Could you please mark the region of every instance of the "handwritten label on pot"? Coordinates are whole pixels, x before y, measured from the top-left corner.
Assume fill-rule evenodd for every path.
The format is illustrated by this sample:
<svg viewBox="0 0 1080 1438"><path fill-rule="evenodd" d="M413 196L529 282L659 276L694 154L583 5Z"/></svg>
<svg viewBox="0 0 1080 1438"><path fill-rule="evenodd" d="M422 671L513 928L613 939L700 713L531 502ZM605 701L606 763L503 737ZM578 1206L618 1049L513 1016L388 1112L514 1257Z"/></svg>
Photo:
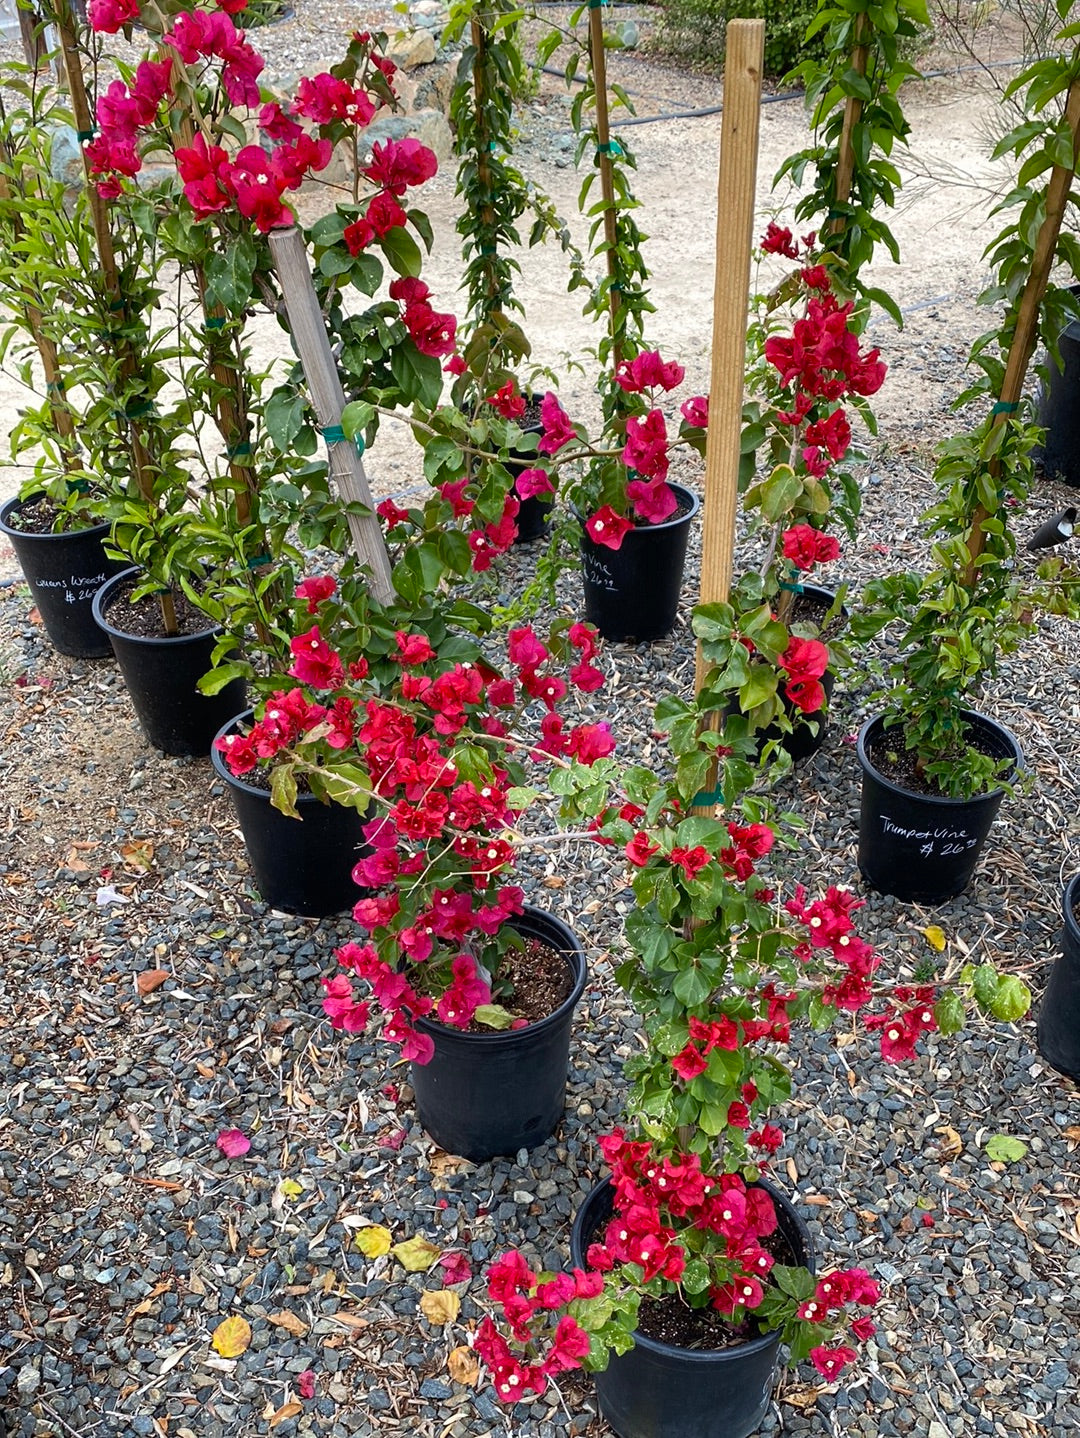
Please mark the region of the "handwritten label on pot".
<svg viewBox="0 0 1080 1438"><path fill-rule="evenodd" d="M596 588L611 592L616 592L617 587L608 565L594 553L585 550L582 555L582 563L583 573Z"/></svg>
<svg viewBox="0 0 1080 1438"><path fill-rule="evenodd" d="M92 576L73 576L66 578L37 578L32 581L32 588L39 590L54 590L63 591L63 602L70 604L92 600L96 592L105 582L108 576L103 572Z"/></svg>
<svg viewBox="0 0 1080 1438"><path fill-rule="evenodd" d="M925 857L937 856L942 857L961 854L974 847L978 842L977 837L970 835L966 828L943 826L930 829L917 829L898 825L886 815L879 815L879 820L884 834L894 840L907 841Z"/></svg>

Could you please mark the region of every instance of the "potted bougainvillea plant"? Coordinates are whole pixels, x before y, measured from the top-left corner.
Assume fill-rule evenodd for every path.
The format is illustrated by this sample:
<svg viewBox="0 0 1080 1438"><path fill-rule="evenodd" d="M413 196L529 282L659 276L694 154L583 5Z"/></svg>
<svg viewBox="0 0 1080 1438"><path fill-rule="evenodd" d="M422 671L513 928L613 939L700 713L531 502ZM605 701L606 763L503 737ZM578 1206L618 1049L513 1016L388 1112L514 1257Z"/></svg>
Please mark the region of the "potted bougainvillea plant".
<svg viewBox="0 0 1080 1438"><path fill-rule="evenodd" d="M458 646L455 660L418 630L368 634L363 656L326 642L334 620L334 579L325 577L304 585L317 610L313 625L293 640L292 687L271 696L251 730L223 735L218 744L229 770L240 776L268 767L276 806L292 814L300 785L364 812L366 850L353 871L361 892L353 913L365 936L338 949L339 972L326 980L324 1007L333 1027L355 1036L381 1015L381 1034L411 1065L420 1121L441 1146L475 1160L534 1146L548 1137L563 1112L570 1027L585 981L584 956L575 935L554 917L526 907L516 876L521 849L536 841L522 833L520 821L536 790L524 787L535 772L560 771L567 792L603 784L614 742L605 724L568 724L559 711L572 686L590 692L602 684L592 629L564 622L544 643L529 626L509 629L502 669L476 647ZM355 647L354 630L341 626Z"/></svg>
<svg viewBox="0 0 1080 1438"><path fill-rule="evenodd" d="M696 609L693 622L710 668L695 704L665 700L655 722L669 737L674 771L668 779L640 766L625 770L622 800L604 805L594 818L599 839L623 848L636 900L625 922L626 957L615 974L640 1015L646 1047L626 1062L626 1123L598 1141L610 1173L586 1200L574 1227L572 1269L541 1273L516 1251L498 1259L488 1271L489 1292L500 1318L484 1318L474 1340L500 1400L511 1403L542 1390L553 1375L579 1366L595 1373L601 1410L622 1438L709 1432L744 1438L764 1416L782 1343L792 1363L807 1359L830 1382L856 1357L854 1344L872 1334L877 1285L863 1268L819 1268L806 1228L771 1176L771 1163L785 1138L772 1112L791 1095L793 1076L783 1056L798 1027L824 1027L834 1017L858 1014L878 1038L885 1062L910 1060L922 1036L959 1029L968 992L996 1018L1016 1019L1030 998L1022 982L987 968L962 972L953 986L938 980L880 987L878 954L855 931L856 895L832 886L817 898L807 893L784 849L797 849L797 838L754 789L756 769L706 724L730 698L728 669L743 632L731 605ZM704 773L714 767L716 789L726 797L720 813L700 791Z"/></svg>

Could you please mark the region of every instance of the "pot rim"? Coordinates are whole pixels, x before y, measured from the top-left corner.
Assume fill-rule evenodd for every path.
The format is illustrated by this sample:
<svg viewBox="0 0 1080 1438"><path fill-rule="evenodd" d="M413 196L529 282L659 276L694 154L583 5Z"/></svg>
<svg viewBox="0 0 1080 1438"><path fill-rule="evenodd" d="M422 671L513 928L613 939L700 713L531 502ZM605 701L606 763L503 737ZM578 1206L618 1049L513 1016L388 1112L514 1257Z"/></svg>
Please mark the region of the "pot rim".
<svg viewBox="0 0 1080 1438"><path fill-rule="evenodd" d="M111 637L116 637L129 644L149 647L174 646L197 643L222 632L221 627L210 622L207 628L191 634L152 636L136 635L112 625L104 616L104 602L122 582L141 572L138 566L130 566L105 581L95 594L92 603L92 611L97 624Z"/></svg>
<svg viewBox="0 0 1080 1438"><path fill-rule="evenodd" d="M957 798L950 796L926 794L903 787L880 772L868 757L867 743L872 726L882 725L889 711L882 711L865 720L859 731L856 747L857 758L863 770L890 793L912 800L924 802L927 806L948 809L983 803L997 798L1005 792L1000 787L969 798ZM1023 754L1019 743L1012 731L999 721L976 710L966 709L961 711L965 718L975 720L1005 736L1014 751L1014 773L1018 774L1023 767Z"/></svg>
<svg viewBox="0 0 1080 1438"><path fill-rule="evenodd" d="M1063 891L1063 915L1065 927L1074 941L1080 944L1080 925L1074 913L1074 905L1080 902L1080 873L1076 873L1066 884Z"/></svg>
<svg viewBox="0 0 1080 1438"><path fill-rule="evenodd" d="M34 494L24 497L16 495L0 507L0 531L11 538L33 542L44 542L82 539L109 531L110 525L108 521L101 521L87 527L44 534L35 533L16 529L8 524L7 516L24 505L31 503L44 492L40 491Z"/></svg>
<svg viewBox="0 0 1080 1438"><path fill-rule="evenodd" d="M667 481L669 488L681 495L685 496L691 507L688 513L677 515L658 524L634 525L623 537L623 543L634 534L654 533L689 524L702 508L702 499L697 493L679 482ZM596 545L584 530L584 516L575 504L572 509L583 528L582 540ZM601 549L607 546L594 546Z"/></svg>
<svg viewBox="0 0 1080 1438"><path fill-rule="evenodd" d="M554 924L571 936L574 948L559 948L573 970L576 961L577 973L571 991L554 1011L524 1028L516 1030L495 1030L483 1033L476 1033L456 1029L428 1016L415 1018L414 1025L418 1030L466 1044L492 1047L520 1041L556 1026L576 1007L583 994L588 975L588 969L581 940L567 924L557 916L535 906L526 904L522 913L506 920L513 928L516 920L522 920L534 915Z"/></svg>
<svg viewBox="0 0 1080 1438"><path fill-rule="evenodd" d="M762 1352L772 1345L780 1346L781 1330L772 1329L744 1342L720 1349L701 1350L684 1348L651 1338L635 1329L632 1334L634 1346L658 1355L677 1354L680 1361L701 1365L735 1360L743 1356ZM777 1186L760 1177L756 1182L766 1189L777 1205L785 1207L799 1231L807 1251L807 1261L805 1265L813 1275L816 1271L816 1256L809 1228L788 1197ZM572 1259L574 1246L580 1246L584 1260L585 1246L578 1243L578 1225L581 1216L594 1197L612 1184L609 1178L603 1178L595 1185L578 1208L572 1229Z"/></svg>
<svg viewBox="0 0 1080 1438"><path fill-rule="evenodd" d="M254 708L250 706L221 727L212 741L209 753L212 767L217 775L231 786L268 803L271 803L271 791L247 782L244 777L234 775L225 763L223 754L216 746L216 741L231 732L237 726L254 719ZM298 807L308 804L318 804L324 807L330 807L314 794L309 792L301 792L296 795L296 802Z"/></svg>

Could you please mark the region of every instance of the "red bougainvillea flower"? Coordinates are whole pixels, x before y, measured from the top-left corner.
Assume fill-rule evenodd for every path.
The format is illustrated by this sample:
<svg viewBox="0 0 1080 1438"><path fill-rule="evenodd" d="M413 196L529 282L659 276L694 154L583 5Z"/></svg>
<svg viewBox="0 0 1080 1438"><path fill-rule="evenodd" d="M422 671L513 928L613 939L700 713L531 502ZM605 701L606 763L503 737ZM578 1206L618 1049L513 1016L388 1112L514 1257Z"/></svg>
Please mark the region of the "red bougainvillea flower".
<svg viewBox="0 0 1080 1438"><path fill-rule="evenodd" d="M670 851L669 858L672 863L681 867L687 880L692 881L697 875L710 861L710 855L703 846L699 845L692 848L677 846Z"/></svg>
<svg viewBox="0 0 1080 1438"><path fill-rule="evenodd" d="M835 1380L846 1366L855 1360L857 1356L855 1350L845 1346L838 1346L831 1348L819 1346L810 1350L809 1357L816 1370L829 1382Z"/></svg>
<svg viewBox="0 0 1080 1438"><path fill-rule="evenodd" d="M344 682L344 670L339 656L333 651L322 637L316 624L306 633L295 637L289 645L295 660L287 673L315 689L331 689L339 687Z"/></svg>
<svg viewBox="0 0 1080 1438"><path fill-rule="evenodd" d="M622 361L617 367L615 375L616 383L624 392L634 394L658 388L668 392L681 384L685 375L684 367L675 362L665 363L658 352L642 352L631 360Z"/></svg>
<svg viewBox="0 0 1080 1438"><path fill-rule="evenodd" d="M799 257L799 253L793 241L793 235L789 228L780 226L774 222L770 222L763 237L760 242L761 249L768 254L778 254L796 261Z"/></svg>
<svg viewBox="0 0 1080 1438"><path fill-rule="evenodd" d="M537 450L543 454L554 455L567 443L576 437L568 416L553 393L547 391L541 401L541 420L543 431Z"/></svg>
<svg viewBox="0 0 1080 1438"><path fill-rule="evenodd" d="M648 861L650 857L658 851L659 845L650 839L646 831L638 831L624 847L624 851L631 863L638 867L643 867Z"/></svg>
<svg viewBox="0 0 1080 1438"><path fill-rule="evenodd" d="M336 592L337 586L336 580L332 575L307 577L294 590L295 598L307 600L307 612L312 615L316 613L318 606Z"/></svg>
<svg viewBox="0 0 1080 1438"><path fill-rule="evenodd" d="M594 543L616 550L620 548L624 537L635 526L629 519L616 513L610 505L605 505L595 512L585 524L585 530Z"/></svg>
<svg viewBox="0 0 1080 1438"><path fill-rule="evenodd" d="M825 701L824 687L818 682L828 666L828 651L826 646L818 640L805 640L791 635L788 646L779 660L780 667L786 671L789 677L785 689L786 696L803 713L814 713L821 709Z"/></svg>
<svg viewBox="0 0 1080 1438"><path fill-rule="evenodd" d="M506 381L494 394L487 397L486 402L492 405L501 416L509 420L514 420L518 418L524 413L526 406L526 399L518 393L515 382L511 379Z"/></svg>
<svg viewBox="0 0 1080 1438"><path fill-rule="evenodd" d="M297 1376L297 1390L301 1398L307 1400L314 1398L315 1394L316 1377L313 1369L306 1369Z"/></svg>
<svg viewBox="0 0 1080 1438"><path fill-rule="evenodd" d="M322 1006L334 1029L352 1033L363 1032L367 1026L369 1015L368 1003L357 1002L351 981L346 974L339 974L322 980L326 992Z"/></svg>
<svg viewBox="0 0 1080 1438"><path fill-rule="evenodd" d="M242 1157L251 1149L251 1142L248 1136L241 1130L235 1128L220 1131L215 1141L216 1145L224 1156L230 1158Z"/></svg>
<svg viewBox="0 0 1080 1438"><path fill-rule="evenodd" d="M655 480L665 479L669 468L667 431L663 414L659 409L652 409L644 419L631 415L626 422L626 443L622 452L622 461L628 468L636 470L639 474Z"/></svg>
<svg viewBox="0 0 1080 1438"><path fill-rule="evenodd" d="M398 196L403 196L408 188L422 184L436 174L438 166L437 158L433 152L414 138L408 137L399 141L390 139L374 144L370 163L363 169L363 173L373 184Z"/></svg>
<svg viewBox="0 0 1080 1438"><path fill-rule="evenodd" d="M228 155L222 147L208 144L201 132L196 132L192 147L180 147L175 152L175 160L186 198L191 205L197 219L202 219L225 208L233 199L233 191L228 175Z"/></svg>
<svg viewBox="0 0 1080 1438"><path fill-rule="evenodd" d="M659 524L670 518L678 508L678 501L673 489L663 480L648 481L634 480L627 484L626 493L638 517L648 524Z"/></svg>
<svg viewBox="0 0 1080 1438"><path fill-rule="evenodd" d="M99 33L115 34L127 24L139 18L140 6L137 0L90 0L87 9L87 18L92 29Z"/></svg>
<svg viewBox="0 0 1080 1438"><path fill-rule="evenodd" d="M545 470L537 468L529 468L524 470L517 476L514 486L515 491L521 500L551 495L556 492L551 478Z"/></svg>
<svg viewBox="0 0 1080 1438"><path fill-rule="evenodd" d="M782 536L783 554L799 570L808 571L816 564L835 560L840 554L839 544L835 537L824 533L807 524L798 524L785 531Z"/></svg>
<svg viewBox="0 0 1080 1438"><path fill-rule="evenodd" d="M709 401L707 396L698 396L686 400L680 407L680 412L688 425L697 428L707 428L708 418Z"/></svg>
<svg viewBox="0 0 1080 1438"><path fill-rule="evenodd" d="M323 125L338 121L345 121L365 127L375 114L375 106L363 90L355 88L346 81L325 72L312 76L305 76L300 79L291 109L293 114L303 116L314 124Z"/></svg>

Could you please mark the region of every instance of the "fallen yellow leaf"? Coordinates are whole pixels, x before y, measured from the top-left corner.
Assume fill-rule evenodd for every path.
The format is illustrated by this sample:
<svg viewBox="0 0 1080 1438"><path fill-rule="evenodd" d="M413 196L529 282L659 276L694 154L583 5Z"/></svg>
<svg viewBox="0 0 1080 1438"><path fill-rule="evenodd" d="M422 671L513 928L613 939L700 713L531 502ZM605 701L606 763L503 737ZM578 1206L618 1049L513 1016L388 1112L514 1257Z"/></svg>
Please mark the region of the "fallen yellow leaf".
<svg viewBox="0 0 1080 1438"><path fill-rule="evenodd" d="M441 1250L433 1245L421 1236L418 1235L410 1239L394 1245L391 1252L408 1272L419 1272L426 1271L441 1257Z"/></svg>
<svg viewBox="0 0 1080 1438"><path fill-rule="evenodd" d="M269 1420L268 1426L272 1428L284 1420L304 1412L302 1402L292 1400L276 1410Z"/></svg>
<svg viewBox="0 0 1080 1438"><path fill-rule="evenodd" d="M420 1299L420 1308L424 1315L432 1325L440 1326L455 1321L460 1311L460 1299L457 1293L447 1289L429 1290L422 1293Z"/></svg>
<svg viewBox="0 0 1080 1438"><path fill-rule="evenodd" d="M303 1337L308 1331L308 1326L295 1314L287 1310L281 1310L268 1315L268 1322L285 1329L296 1337Z"/></svg>
<svg viewBox="0 0 1080 1438"><path fill-rule="evenodd" d="M472 1349L464 1345L451 1350L448 1356L447 1367L453 1381L468 1386L475 1386L479 1376L479 1364Z"/></svg>
<svg viewBox="0 0 1080 1438"><path fill-rule="evenodd" d="M388 1229L380 1225L370 1225L359 1230L355 1240L357 1248L368 1258L378 1258L390 1252L392 1245L392 1236Z"/></svg>
<svg viewBox="0 0 1080 1438"><path fill-rule="evenodd" d="M944 931L937 925L930 925L920 930L924 935L931 946L936 952L943 952L947 943L947 937Z"/></svg>
<svg viewBox="0 0 1080 1438"><path fill-rule="evenodd" d="M251 1341L252 1331L249 1323L239 1315L233 1315L221 1322L214 1331L211 1342L213 1347L222 1357L229 1358L238 1357L246 1351Z"/></svg>
<svg viewBox="0 0 1080 1438"><path fill-rule="evenodd" d="M283 1179L280 1183L280 1189L283 1194L290 1198L296 1198L304 1192L303 1185L294 1179Z"/></svg>

